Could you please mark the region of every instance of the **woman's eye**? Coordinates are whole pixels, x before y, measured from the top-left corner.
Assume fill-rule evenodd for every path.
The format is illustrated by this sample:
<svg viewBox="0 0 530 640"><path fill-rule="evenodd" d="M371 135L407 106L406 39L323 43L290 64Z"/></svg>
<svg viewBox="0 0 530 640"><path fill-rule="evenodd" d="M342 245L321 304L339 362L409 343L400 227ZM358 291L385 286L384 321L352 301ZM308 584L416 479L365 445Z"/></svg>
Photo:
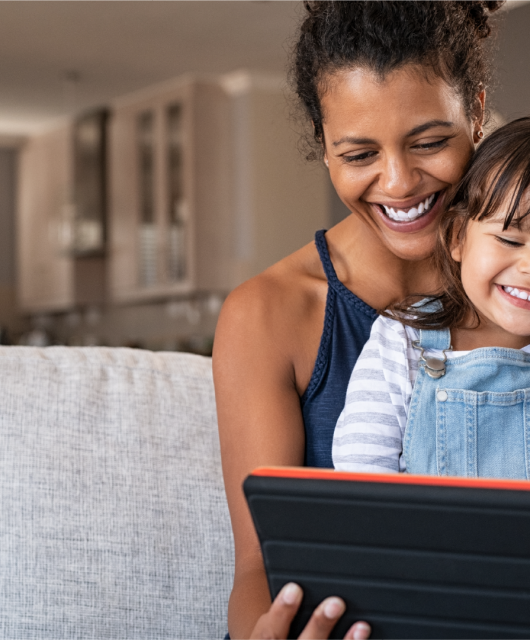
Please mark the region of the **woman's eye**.
<svg viewBox="0 0 530 640"><path fill-rule="evenodd" d="M450 138L444 138L444 139L437 141L429 143L414 145L413 148L421 150L427 150L438 149L444 147L449 139Z"/></svg>
<svg viewBox="0 0 530 640"><path fill-rule="evenodd" d="M498 241L502 244L506 246L515 247L519 247L524 245L524 243L518 242L517 241L508 239L501 236L495 236Z"/></svg>
<svg viewBox="0 0 530 640"><path fill-rule="evenodd" d="M360 162L371 159L376 155L377 151L369 151L356 155L347 155L343 156L343 160L347 163L351 163Z"/></svg>

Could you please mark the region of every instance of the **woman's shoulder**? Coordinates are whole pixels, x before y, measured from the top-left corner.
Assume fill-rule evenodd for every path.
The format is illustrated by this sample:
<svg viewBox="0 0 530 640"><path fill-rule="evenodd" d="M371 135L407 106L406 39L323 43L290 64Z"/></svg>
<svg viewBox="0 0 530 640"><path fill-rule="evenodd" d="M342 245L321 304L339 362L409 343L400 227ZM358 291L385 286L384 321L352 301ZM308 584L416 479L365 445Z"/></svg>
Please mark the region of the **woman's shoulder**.
<svg viewBox="0 0 530 640"><path fill-rule="evenodd" d="M290 318L296 320L298 316L306 314L312 303L320 301L326 295L327 283L314 243L310 243L240 285L229 294L224 304L222 314L244 321L254 319L261 321L268 318L270 320L279 315L283 324Z"/></svg>
<svg viewBox="0 0 530 640"><path fill-rule="evenodd" d="M311 243L285 258L258 275L242 284L229 294L224 304L218 321L214 345L214 365L216 360L239 362L250 358L262 366L271 368L271 375L279 377L281 369L286 377L294 379L297 390L301 395L309 382L316 358L323 328L327 293L327 281L321 265L315 245Z"/></svg>

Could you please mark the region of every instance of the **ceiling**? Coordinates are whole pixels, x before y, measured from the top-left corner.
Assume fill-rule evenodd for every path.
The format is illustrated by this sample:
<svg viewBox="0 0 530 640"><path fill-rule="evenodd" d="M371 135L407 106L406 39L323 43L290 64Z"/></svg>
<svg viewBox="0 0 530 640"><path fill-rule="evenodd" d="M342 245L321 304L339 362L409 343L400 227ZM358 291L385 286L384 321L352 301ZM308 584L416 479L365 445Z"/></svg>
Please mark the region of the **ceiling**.
<svg viewBox="0 0 530 640"><path fill-rule="evenodd" d="M114 98L184 73L227 73L241 68L285 73L290 40L295 32L302 8L300 1L203 0L199 1L87 1L73 0L61 1L0 1L0 134L25 135L50 127L58 118L92 107L104 104ZM525 4L524 0L511 0L512 7Z"/></svg>

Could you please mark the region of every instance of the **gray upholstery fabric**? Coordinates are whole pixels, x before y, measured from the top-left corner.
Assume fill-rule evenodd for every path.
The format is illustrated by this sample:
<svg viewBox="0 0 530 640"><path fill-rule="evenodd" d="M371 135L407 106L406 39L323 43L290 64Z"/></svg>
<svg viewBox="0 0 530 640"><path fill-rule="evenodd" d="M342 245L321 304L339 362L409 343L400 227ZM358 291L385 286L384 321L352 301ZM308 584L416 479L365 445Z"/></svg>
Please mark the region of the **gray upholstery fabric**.
<svg viewBox="0 0 530 640"><path fill-rule="evenodd" d="M233 572L232 537L222 481L210 359L186 354L154 353L128 349L0 347L0 637L12 639L105 639L222 638L226 631L226 610Z"/></svg>

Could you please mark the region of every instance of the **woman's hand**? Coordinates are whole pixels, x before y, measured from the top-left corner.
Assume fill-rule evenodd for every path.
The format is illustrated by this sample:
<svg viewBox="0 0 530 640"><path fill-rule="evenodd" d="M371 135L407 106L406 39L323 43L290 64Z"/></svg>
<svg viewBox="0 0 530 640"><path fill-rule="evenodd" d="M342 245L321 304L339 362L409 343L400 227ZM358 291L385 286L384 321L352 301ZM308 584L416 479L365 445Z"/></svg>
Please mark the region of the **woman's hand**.
<svg viewBox="0 0 530 640"><path fill-rule="evenodd" d="M251 639L271 640L287 638L290 625L301 603L303 594L302 589L294 583L289 583L284 586L275 599L268 612L260 617L251 635ZM328 638L333 628L345 611L345 603L339 598L331 597L324 600L315 610L299 638L308 640ZM348 640L362 640L368 638L371 632L370 626L364 622L356 622L348 631L344 638Z"/></svg>

